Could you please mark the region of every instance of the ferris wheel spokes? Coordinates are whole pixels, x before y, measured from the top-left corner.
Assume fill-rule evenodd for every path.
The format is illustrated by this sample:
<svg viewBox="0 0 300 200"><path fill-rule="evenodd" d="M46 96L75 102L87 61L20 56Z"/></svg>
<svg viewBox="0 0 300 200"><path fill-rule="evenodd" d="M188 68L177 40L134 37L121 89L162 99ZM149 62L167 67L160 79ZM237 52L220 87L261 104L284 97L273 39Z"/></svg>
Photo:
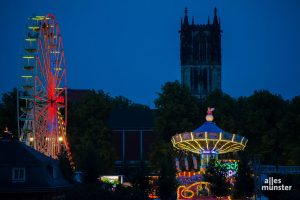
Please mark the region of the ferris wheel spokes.
<svg viewBox="0 0 300 200"><path fill-rule="evenodd" d="M24 75L22 77L22 85L19 97L19 125L20 139L46 155L56 158L61 150L61 145L65 146L70 158L72 158L66 136L67 102L66 71L66 66L62 39L59 27L54 15L50 14L46 16L37 16L29 18L28 24L28 28L25 40L26 41L23 58L25 62L23 66Z"/></svg>

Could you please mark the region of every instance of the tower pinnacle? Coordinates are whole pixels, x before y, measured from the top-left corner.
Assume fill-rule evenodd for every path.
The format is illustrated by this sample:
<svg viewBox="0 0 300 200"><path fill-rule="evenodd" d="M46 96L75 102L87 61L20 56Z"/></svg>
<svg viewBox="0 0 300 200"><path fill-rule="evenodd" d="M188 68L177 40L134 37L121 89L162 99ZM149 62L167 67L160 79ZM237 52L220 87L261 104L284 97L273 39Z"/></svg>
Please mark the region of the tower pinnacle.
<svg viewBox="0 0 300 200"><path fill-rule="evenodd" d="M218 24L217 10L216 6L214 9L214 15L213 24Z"/></svg>
<svg viewBox="0 0 300 200"><path fill-rule="evenodd" d="M184 23L186 25L188 25L188 18L187 14L188 12L186 7L185 10Z"/></svg>

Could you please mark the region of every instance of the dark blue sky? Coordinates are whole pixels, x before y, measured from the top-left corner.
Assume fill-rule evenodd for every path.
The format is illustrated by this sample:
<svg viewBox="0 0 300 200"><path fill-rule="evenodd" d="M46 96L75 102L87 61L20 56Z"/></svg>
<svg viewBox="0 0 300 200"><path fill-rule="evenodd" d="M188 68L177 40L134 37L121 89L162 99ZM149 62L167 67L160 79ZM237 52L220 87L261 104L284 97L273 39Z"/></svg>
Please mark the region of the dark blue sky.
<svg viewBox="0 0 300 200"><path fill-rule="evenodd" d="M290 98L300 94L300 1L294 0L225 0L221 1L213 0L127 0L111 0L107 1L89 0L80 1L54 0L7 0L0 3L0 22L1 26L0 37L1 50L0 59L1 76L0 83L0 93L9 91L19 83L18 73L21 67L22 48L24 44L26 19L32 14L43 15L49 13L55 14L60 26L64 44L67 63L67 76L69 88L90 89L101 89L113 95L123 95L136 102L153 106L153 101L160 91L161 85L168 81L180 80L179 34L180 20L184 13L184 7L188 8L190 17L194 15L196 23L206 23L208 16L213 17L213 8L216 6L221 17L222 39L222 87L224 91L234 97L251 95L255 89L267 89L286 98Z"/></svg>

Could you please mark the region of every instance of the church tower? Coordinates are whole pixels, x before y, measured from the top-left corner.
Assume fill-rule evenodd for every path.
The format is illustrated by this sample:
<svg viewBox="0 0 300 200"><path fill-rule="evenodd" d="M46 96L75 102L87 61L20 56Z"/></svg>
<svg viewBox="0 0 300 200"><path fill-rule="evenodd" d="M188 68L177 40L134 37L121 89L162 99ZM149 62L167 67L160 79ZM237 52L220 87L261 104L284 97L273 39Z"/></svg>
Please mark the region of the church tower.
<svg viewBox="0 0 300 200"><path fill-rule="evenodd" d="M187 9L185 9L185 13L184 20L181 20L180 39L180 48L181 70L181 82L190 88L192 94L200 98L204 98L212 91L216 89L221 89L221 40L220 17L218 20L217 14L217 10L215 7L213 21L211 24L209 16L207 24L196 25L193 17L191 24L189 23Z"/></svg>

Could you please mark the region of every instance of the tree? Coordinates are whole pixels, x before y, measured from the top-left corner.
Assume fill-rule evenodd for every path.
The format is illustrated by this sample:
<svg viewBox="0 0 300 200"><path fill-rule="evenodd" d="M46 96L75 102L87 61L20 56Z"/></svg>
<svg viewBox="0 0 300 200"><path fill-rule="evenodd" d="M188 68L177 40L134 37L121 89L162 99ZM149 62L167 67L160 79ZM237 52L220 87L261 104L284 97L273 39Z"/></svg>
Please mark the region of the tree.
<svg viewBox="0 0 300 200"><path fill-rule="evenodd" d="M96 181L96 178L101 174L108 174L114 172L114 151L112 143L111 132L106 123L110 110L111 110L110 97L102 91L97 92L95 91L89 91L89 93L82 99L77 102L70 103L69 116L68 137L69 135L70 145L74 160L77 165L78 169L87 172L87 181Z"/></svg>
<svg viewBox="0 0 300 200"><path fill-rule="evenodd" d="M211 192L218 197L222 197L226 196L230 194L230 184L226 179L226 174L227 172L224 166L220 165L216 165L216 160L212 159L211 159L206 169L206 172L204 176L205 180L211 184Z"/></svg>
<svg viewBox="0 0 300 200"><path fill-rule="evenodd" d="M99 176L99 175L104 173L104 170L102 164L104 164L98 153L99 152L99 148L97 148L91 138L87 137L84 137L82 141L79 150L81 152L78 152L79 158L77 159L78 167L78 168L84 172L85 172L85 182L91 183L96 181L96 180Z"/></svg>
<svg viewBox="0 0 300 200"><path fill-rule="evenodd" d="M15 87L12 91L5 93L2 94L2 97L0 103L0 131L4 131L6 127L10 130L15 137L19 136L18 135L17 124L17 90Z"/></svg>
<svg viewBox="0 0 300 200"><path fill-rule="evenodd" d="M287 106L287 108L284 113L277 125L278 127L278 131L280 132L281 138L279 135L280 144L282 151L281 156L282 154L281 159L285 161L288 165L300 165L300 156L299 158L300 150L300 145L298 145L298 141L300 141L300 134L299 136L300 128L300 96L297 96L292 99Z"/></svg>
<svg viewBox="0 0 300 200"><path fill-rule="evenodd" d="M255 91L253 95L247 98L238 99L239 107L240 111L240 119L236 120L237 124L242 135L248 139L247 148L251 153L256 154L261 154L264 163L268 164L269 163L274 164L281 163L282 153L282 147L281 134L278 127L278 123L283 116L286 111L287 102L284 101L281 96L271 94L270 92L263 90L261 91ZM275 152L279 156L272 156Z"/></svg>
<svg viewBox="0 0 300 200"><path fill-rule="evenodd" d="M189 89L185 86L181 84L177 81L173 82L167 82L162 88L162 92L158 94L158 97L155 101L155 105L157 109L155 121L155 131L160 139L169 142L172 136L180 132L186 131L190 131L194 129L196 125L194 124L199 124L199 103L196 97L191 95Z"/></svg>
<svg viewBox="0 0 300 200"><path fill-rule="evenodd" d="M149 199L145 196L144 191L140 190L140 188L136 187L126 187L118 186L113 194L113 200L144 200Z"/></svg>
<svg viewBox="0 0 300 200"><path fill-rule="evenodd" d="M209 94L202 104L202 109L207 109L207 107L213 107L215 108L214 115L214 121L224 130L232 132L237 132L237 121L235 121L239 119L239 109L237 105L236 100L227 94L222 92L221 90L215 90Z"/></svg>
<svg viewBox="0 0 300 200"><path fill-rule="evenodd" d="M162 150L167 153L161 154L161 158L159 162L160 166L160 169L158 183L158 193L159 197L163 200L165 200L173 198L176 194L177 185L176 176L176 171L173 153L173 148L172 150L170 143L168 146L166 143L165 147L167 148Z"/></svg>
<svg viewBox="0 0 300 200"><path fill-rule="evenodd" d="M192 131L199 123L199 100L194 96L192 96L188 88L177 81L173 82L168 82L162 86L162 92L158 94L158 98L155 100L156 110L155 124L156 142L150 156L151 163L154 169L158 171L160 176L158 180L158 194L161 199L167 199L172 197L176 194L175 192L177 187L175 162L174 151L170 142L171 137L177 133L185 131Z"/></svg>
<svg viewBox="0 0 300 200"><path fill-rule="evenodd" d="M59 156L58 156L60 167L61 170L63 175L67 180L72 181L73 175L73 171L70 164L69 157L68 157L66 149L65 150L64 146L61 146L61 148Z"/></svg>
<svg viewBox="0 0 300 200"><path fill-rule="evenodd" d="M147 198L150 192L150 188L148 174L149 172L145 163L142 159L139 164L139 166L135 167L131 174L131 180L133 187L137 188L144 193L145 198Z"/></svg>
<svg viewBox="0 0 300 200"><path fill-rule="evenodd" d="M129 108L142 109L151 109L148 106L136 103L133 102L125 97L121 96L117 96L113 98L111 98L111 107L115 109L125 109Z"/></svg>
<svg viewBox="0 0 300 200"><path fill-rule="evenodd" d="M175 162L174 151L170 142L166 142L162 140L158 140L154 146L154 147L151 153L150 157L152 168L158 172L159 178L156 184L158 187L157 193L160 198L164 200L164 199L168 199L172 197L176 194L177 185L178 185L176 178L176 171Z"/></svg>
<svg viewBox="0 0 300 200"><path fill-rule="evenodd" d="M84 184L75 184L71 187L66 196L66 199L69 200L92 200L97 199L106 200L110 200L114 199L114 194L111 192L107 190L103 189L99 183L88 183Z"/></svg>
<svg viewBox="0 0 300 200"><path fill-rule="evenodd" d="M238 166L238 168L235 186L235 197L242 198L240 199L245 199L248 197L252 197L255 191L254 181L254 177L253 173L250 168L248 164L248 160L245 154L241 154Z"/></svg>

